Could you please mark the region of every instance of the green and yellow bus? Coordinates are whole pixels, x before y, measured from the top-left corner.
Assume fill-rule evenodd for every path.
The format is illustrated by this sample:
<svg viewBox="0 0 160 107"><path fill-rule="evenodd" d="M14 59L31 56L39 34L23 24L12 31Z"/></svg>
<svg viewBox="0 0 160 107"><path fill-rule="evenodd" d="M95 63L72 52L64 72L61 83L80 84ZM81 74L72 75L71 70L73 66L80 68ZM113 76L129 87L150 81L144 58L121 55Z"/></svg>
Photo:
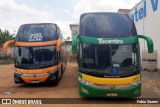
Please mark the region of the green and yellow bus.
<svg viewBox="0 0 160 107"><path fill-rule="evenodd" d="M14 75L14 79L15 83L39 83L46 82L50 84L57 84L63 73L66 67L67 59L67 51L65 39L63 37L59 28L56 24L48 23L34 23L32 24L27 24L21 25L15 38L15 40L12 40L5 43L3 47L4 49L4 53L8 54L7 53L9 45L10 44L15 44L14 53L14 71L15 69Z"/></svg>
<svg viewBox="0 0 160 107"><path fill-rule="evenodd" d="M79 34L74 36L72 42L72 52L75 53L77 52L77 61L79 68L78 74L79 92L81 96L86 97L139 97L141 94L141 62L140 53L139 38L145 39L147 43L148 47L148 52L151 53L153 52L153 44L152 39L148 37L143 35L137 35L137 32L134 23L131 19L128 14L120 13L114 13L101 12L97 13L86 13L81 15L80 19Z"/></svg>

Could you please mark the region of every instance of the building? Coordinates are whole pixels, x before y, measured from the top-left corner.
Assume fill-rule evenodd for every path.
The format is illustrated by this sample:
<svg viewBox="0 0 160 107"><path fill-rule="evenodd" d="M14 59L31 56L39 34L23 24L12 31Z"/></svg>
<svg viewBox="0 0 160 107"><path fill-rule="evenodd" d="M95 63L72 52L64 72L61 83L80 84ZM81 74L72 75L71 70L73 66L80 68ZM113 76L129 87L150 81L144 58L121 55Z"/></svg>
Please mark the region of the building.
<svg viewBox="0 0 160 107"><path fill-rule="evenodd" d="M142 1L138 3L135 7L133 7L129 13L129 14L134 21L135 25L136 25L137 33L140 35L145 35L151 37L154 43L154 50L158 51L157 52L157 68L160 68L160 32L159 27L160 29L160 2L157 2L160 0L142 0ZM140 40L141 51L142 50L147 50L147 45L144 40Z"/></svg>
<svg viewBox="0 0 160 107"><path fill-rule="evenodd" d="M118 12L129 13L131 10L132 9L119 9Z"/></svg>
<svg viewBox="0 0 160 107"><path fill-rule="evenodd" d="M70 24L71 34L71 38L72 40L73 36L79 33L79 25L77 24Z"/></svg>
<svg viewBox="0 0 160 107"><path fill-rule="evenodd" d="M72 48L71 50L72 46L72 40L73 36L79 33L79 25L77 24L70 24L71 34L71 41L67 41L68 57L68 59L74 61L76 60L76 54L73 54L72 52Z"/></svg>

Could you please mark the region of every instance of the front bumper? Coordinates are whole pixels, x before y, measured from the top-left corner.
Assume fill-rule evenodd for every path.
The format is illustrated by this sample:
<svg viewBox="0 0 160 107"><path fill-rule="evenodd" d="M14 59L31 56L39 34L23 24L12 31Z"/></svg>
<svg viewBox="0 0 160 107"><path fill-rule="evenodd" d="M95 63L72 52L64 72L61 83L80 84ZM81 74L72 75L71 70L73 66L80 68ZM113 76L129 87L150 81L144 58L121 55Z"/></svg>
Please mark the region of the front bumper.
<svg viewBox="0 0 160 107"><path fill-rule="evenodd" d="M58 76L57 75L58 71L53 72L55 73L49 73L45 75L39 76L35 76L39 74L25 74L23 75L18 73L14 73L14 79L15 83L19 84L22 83L38 83L49 82L58 80ZM33 76L30 76L31 75Z"/></svg>
<svg viewBox="0 0 160 107"><path fill-rule="evenodd" d="M80 82L79 80L79 94L83 97L125 97L123 98L128 97L128 98L135 97L139 97L141 94L141 83L130 88L118 89L103 89L95 88ZM108 93L115 93L118 95L116 96L107 96Z"/></svg>

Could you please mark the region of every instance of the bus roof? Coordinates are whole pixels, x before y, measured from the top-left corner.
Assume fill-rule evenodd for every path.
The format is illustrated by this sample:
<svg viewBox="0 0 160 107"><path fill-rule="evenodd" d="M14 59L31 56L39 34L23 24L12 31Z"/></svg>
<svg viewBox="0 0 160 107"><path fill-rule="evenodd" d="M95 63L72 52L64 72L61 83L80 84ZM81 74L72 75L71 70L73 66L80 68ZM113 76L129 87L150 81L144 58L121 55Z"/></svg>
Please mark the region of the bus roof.
<svg viewBox="0 0 160 107"><path fill-rule="evenodd" d="M57 24L53 23L26 23L28 24L23 24L20 26L32 25L53 25L57 26Z"/></svg>

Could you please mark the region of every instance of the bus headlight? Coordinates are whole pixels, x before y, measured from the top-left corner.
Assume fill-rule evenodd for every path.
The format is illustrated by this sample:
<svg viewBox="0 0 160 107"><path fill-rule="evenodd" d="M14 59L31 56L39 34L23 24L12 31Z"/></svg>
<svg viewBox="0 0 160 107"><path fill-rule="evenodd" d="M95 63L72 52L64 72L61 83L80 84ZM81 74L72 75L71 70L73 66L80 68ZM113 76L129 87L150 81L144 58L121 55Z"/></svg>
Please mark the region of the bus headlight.
<svg viewBox="0 0 160 107"><path fill-rule="evenodd" d="M15 72L15 75L21 75L23 73Z"/></svg>
<svg viewBox="0 0 160 107"><path fill-rule="evenodd" d="M81 91L87 94L89 94L88 90L82 87L81 86Z"/></svg>
<svg viewBox="0 0 160 107"><path fill-rule="evenodd" d="M82 83L86 85L93 85L94 83L81 79L83 78L78 77L78 80Z"/></svg>
<svg viewBox="0 0 160 107"><path fill-rule="evenodd" d="M57 73L57 70L52 70L54 71L47 72L50 73L55 74L56 71Z"/></svg>
<svg viewBox="0 0 160 107"><path fill-rule="evenodd" d="M134 92L136 94L137 94L141 92L141 89L139 89Z"/></svg>
<svg viewBox="0 0 160 107"><path fill-rule="evenodd" d="M141 83L141 80L140 80L130 83L131 85L135 86Z"/></svg>

